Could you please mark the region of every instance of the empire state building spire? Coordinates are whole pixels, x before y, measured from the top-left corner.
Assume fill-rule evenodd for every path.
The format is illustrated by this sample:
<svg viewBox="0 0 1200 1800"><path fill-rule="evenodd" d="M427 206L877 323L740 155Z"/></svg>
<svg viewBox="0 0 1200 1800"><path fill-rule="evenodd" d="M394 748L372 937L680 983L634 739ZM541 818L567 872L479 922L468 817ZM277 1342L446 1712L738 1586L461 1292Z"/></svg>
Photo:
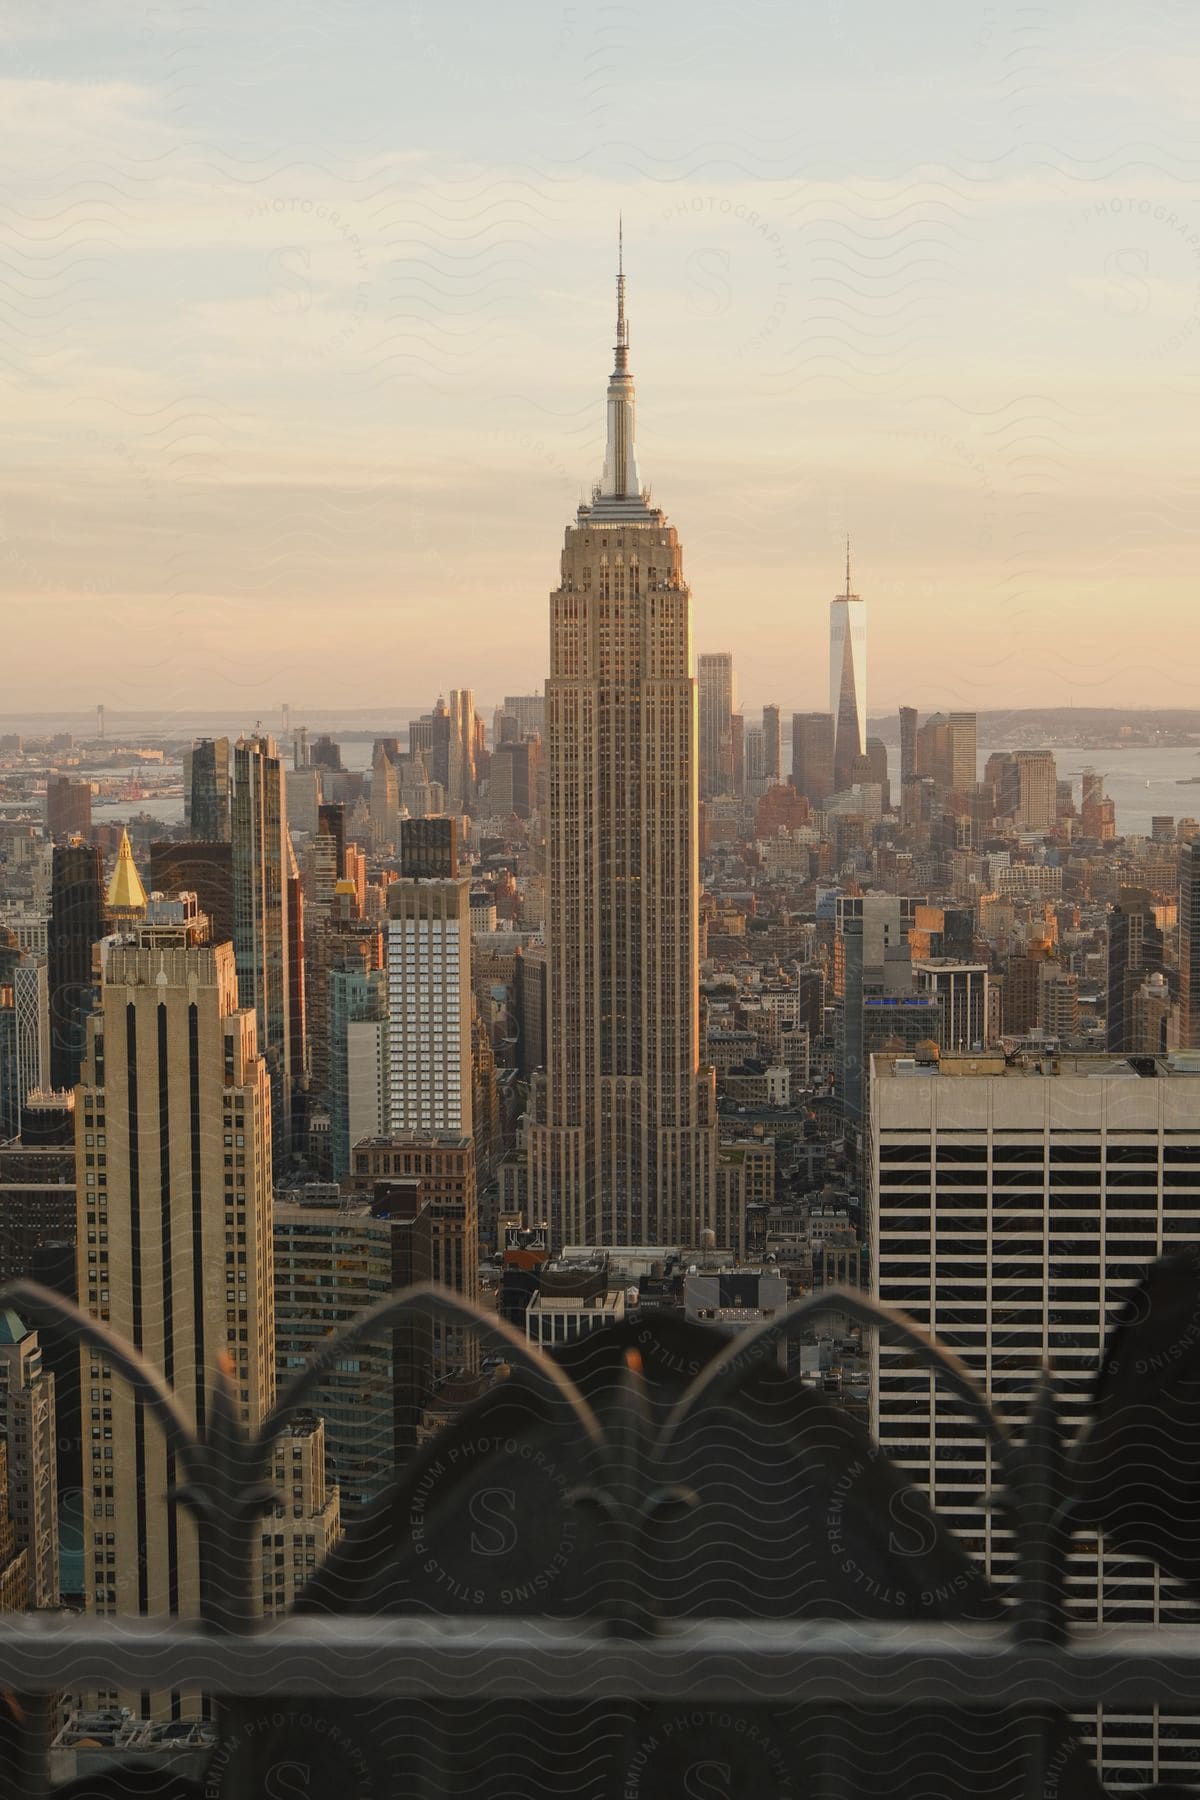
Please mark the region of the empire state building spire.
<svg viewBox="0 0 1200 1800"><path fill-rule="evenodd" d="M596 494L597 500L616 500L632 502L640 509L644 503L637 466L635 440L635 396L633 378L629 370L629 340L625 306L625 277L623 267L623 227L619 226L619 247L617 285L617 319L614 369L609 381L607 405L607 444L602 478Z"/></svg>
<svg viewBox="0 0 1200 1800"><path fill-rule="evenodd" d="M617 293L618 308L615 353L615 373L628 374L628 327L625 315L625 278L623 268L623 218L619 217Z"/></svg>

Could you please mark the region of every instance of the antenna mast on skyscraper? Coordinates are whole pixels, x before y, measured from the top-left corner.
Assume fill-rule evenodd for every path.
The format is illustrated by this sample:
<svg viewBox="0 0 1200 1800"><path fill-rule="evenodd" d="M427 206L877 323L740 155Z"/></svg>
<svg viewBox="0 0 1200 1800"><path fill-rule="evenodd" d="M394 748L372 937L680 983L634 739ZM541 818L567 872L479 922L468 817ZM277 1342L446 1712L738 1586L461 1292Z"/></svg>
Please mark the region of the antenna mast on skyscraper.
<svg viewBox="0 0 1200 1800"><path fill-rule="evenodd" d="M617 372L624 373L628 371L628 329L625 310L625 280L623 268L623 214L619 213L618 240L617 312L616 353L616 361L615 365Z"/></svg>

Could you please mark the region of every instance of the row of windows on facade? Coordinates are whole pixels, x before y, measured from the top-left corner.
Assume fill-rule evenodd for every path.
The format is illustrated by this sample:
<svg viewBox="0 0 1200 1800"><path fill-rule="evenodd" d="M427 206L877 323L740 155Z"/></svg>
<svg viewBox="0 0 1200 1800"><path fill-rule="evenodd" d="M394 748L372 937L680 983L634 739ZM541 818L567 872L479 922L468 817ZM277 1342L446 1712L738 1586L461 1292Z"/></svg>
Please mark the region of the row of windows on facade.
<svg viewBox="0 0 1200 1800"><path fill-rule="evenodd" d="M1106 1231L1115 1238L1152 1236L1159 1228L1156 1222L1161 1206L1162 1222L1175 1234L1188 1229L1183 1212L1197 1203L1193 1188L1185 1193L1166 1192L1137 1195L1123 1192L1101 1208L1092 1196L1080 1196L1074 1205L1044 1205L1044 1196L1032 1195L988 1213L981 1196L960 1197L961 1204L933 1211L920 1205L919 1198L907 1193L878 1209L878 1224L889 1242L918 1235L931 1245L935 1240L949 1247L963 1239L991 1240L998 1249L1045 1237L1055 1245L1077 1238L1093 1238Z"/></svg>
<svg viewBox="0 0 1200 1800"><path fill-rule="evenodd" d="M1005 1178L992 1186L978 1179L932 1190L927 1179L895 1174L879 1184L876 1197L880 1217L888 1222L901 1215L919 1216L925 1229L933 1218L941 1229L964 1229L962 1214L992 1215L998 1229L1024 1217L1048 1214L1051 1229L1071 1228L1074 1219L1154 1210L1160 1203L1165 1211L1181 1211L1192 1205L1200 1179L1196 1173L1169 1170L1158 1174L1123 1171L1119 1178L1102 1182L1078 1177L1078 1171L1065 1176Z"/></svg>
<svg viewBox="0 0 1200 1800"><path fill-rule="evenodd" d="M1157 1185L1146 1182L1101 1192L1092 1188L1068 1191L1027 1186L1020 1193L1006 1188L989 1194L977 1188L929 1197L905 1187L877 1195L879 1221L890 1233L902 1231L957 1233L986 1230L989 1217L995 1234L1004 1237L1042 1227L1052 1234L1073 1233L1108 1225L1118 1232L1145 1228L1145 1213L1179 1214L1195 1206L1196 1181Z"/></svg>
<svg viewBox="0 0 1200 1800"><path fill-rule="evenodd" d="M1183 1179L1195 1180L1200 1171L1200 1149L1191 1145L1164 1147L1162 1154L1111 1154L1102 1160L1100 1156L1062 1155L1035 1158L1006 1156L970 1161L961 1156L940 1158L935 1164L913 1158L881 1158L880 1182L892 1185L916 1185L933 1182L940 1186L1028 1185L1048 1176L1060 1185L1094 1182L1103 1177L1108 1181L1158 1179L1178 1171Z"/></svg>
<svg viewBox="0 0 1200 1800"><path fill-rule="evenodd" d="M1186 1187L1200 1185L1200 1169L1185 1168L1176 1163L1135 1166L1127 1163L1113 1164L1102 1170L1079 1167L1005 1166L990 1170L940 1170L932 1177L928 1169L895 1166L879 1171L879 1190L882 1196L899 1195L905 1205L917 1204L919 1194L936 1194L937 1204L958 1204L957 1190L962 1190L965 1202L990 1190L1002 1195L1010 1191L1015 1199L1020 1194L1061 1193L1068 1198L1071 1189L1084 1189L1093 1194L1102 1190ZM904 1190L915 1190L911 1198Z"/></svg>
<svg viewBox="0 0 1200 1800"><path fill-rule="evenodd" d="M985 1134L980 1128L941 1128L935 1136L925 1132L919 1136L906 1131L903 1140L885 1139L880 1146L881 1160L929 1162L931 1148L951 1161L978 1161L985 1155L996 1161L1040 1159L1049 1135L1051 1159L1058 1160L1057 1152L1082 1152L1089 1158L1098 1153L1101 1142L1106 1142L1106 1154L1117 1161L1128 1151L1127 1160L1139 1160L1157 1151L1161 1140L1165 1149L1185 1150L1190 1146L1193 1160L1200 1158L1200 1145L1195 1125L1166 1126L1150 1131L1145 1125L1125 1128L1108 1125L1094 1132L1075 1126L1052 1127L1048 1130L997 1129L985 1146ZM1179 1137L1189 1141L1183 1147L1165 1142ZM1124 1141L1132 1138L1139 1140L1132 1145Z"/></svg>
<svg viewBox="0 0 1200 1800"><path fill-rule="evenodd" d="M435 1156L429 1152L404 1151L393 1153L384 1153L377 1158L379 1173L418 1173L435 1174ZM371 1158L367 1153L359 1153L356 1159L356 1174L366 1174L371 1172L370 1166Z"/></svg>
<svg viewBox="0 0 1200 1800"><path fill-rule="evenodd" d="M881 1202L910 1208L921 1206L922 1195L927 1195L930 1204L943 1209L977 1205L991 1193L997 1206L1009 1209L1026 1207L1031 1199L1047 1196L1053 1201L1060 1199L1063 1207L1086 1205L1106 1193L1116 1205L1137 1205L1134 1193L1161 1192L1166 1195L1177 1189L1193 1191L1200 1182L1200 1172L1175 1168L1133 1170L1126 1166L1104 1174L1079 1169L1062 1171L998 1171L990 1181L976 1172L966 1177L952 1173L932 1184L926 1172L892 1171L878 1183Z"/></svg>
<svg viewBox="0 0 1200 1800"><path fill-rule="evenodd" d="M1107 1248L1099 1241L1044 1244L1036 1237L1006 1246L1003 1253L989 1252L983 1243L957 1242L934 1248L917 1236L887 1243L880 1256L880 1276L894 1279L917 1266L904 1258L916 1258L925 1277L953 1281L986 1272L996 1283L1025 1280L1045 1261L1039 1277L1052 1287L1057 1281L1081 1280L1085 1269L1102 1266L1112 1270L1139 1269L1146 1258L1155 1258L1161 1245L1188 1241L1192 1232L1111 1239Z"/></svg>

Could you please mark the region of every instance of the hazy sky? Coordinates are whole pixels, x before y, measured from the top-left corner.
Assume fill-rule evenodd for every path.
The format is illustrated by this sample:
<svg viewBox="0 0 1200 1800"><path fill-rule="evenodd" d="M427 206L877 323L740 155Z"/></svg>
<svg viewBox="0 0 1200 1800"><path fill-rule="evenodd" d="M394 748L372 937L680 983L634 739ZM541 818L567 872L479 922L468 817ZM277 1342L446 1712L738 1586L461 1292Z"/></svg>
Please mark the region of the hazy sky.
<svg viewBox="0 0 1200 1800"><path fill-rule="evenodd" d="M540 4L347 0L9 1L0 17L0 713L46 706L265 708L416 703L461 684L488 700L541 681L562 529L601 467L617 211L624 210L641 470L683 537L698 649L733 649L745 702L819 706L826 692L827 600L840 584L842 533L855 538L855 584L871 608L870 705L1198 704L1196 441L1200 374L1200 13L1190 0L1029 6L967 0Z"/></svg>

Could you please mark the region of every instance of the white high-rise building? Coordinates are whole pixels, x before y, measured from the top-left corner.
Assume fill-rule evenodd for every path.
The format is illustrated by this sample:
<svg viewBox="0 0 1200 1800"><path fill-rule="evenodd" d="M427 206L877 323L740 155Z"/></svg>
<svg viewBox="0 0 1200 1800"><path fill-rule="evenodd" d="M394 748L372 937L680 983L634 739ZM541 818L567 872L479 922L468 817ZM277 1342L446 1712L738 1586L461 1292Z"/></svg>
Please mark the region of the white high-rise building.
<svg viewBox="0 0 1200 1800"><path fill-rule="evenodd" d="M866 752L867 728L867 623L865 602L851 590L849 539L847 542L845 591L830 602L830 713L834 721L834 786L839 791L849 788L854 778L854 762Z"/></svg>
<svg viewBox="0 0 1200 1800"><path fill-rule="evenodd" d="M940 1059L875 1055L871 1065L869 1209L876 1297L907 1313L962 1358L1018 1440L1044 1364L1053 1367L1065 1428L1073 1435L1087 1409L1108 1323L1149 1262L1172 1248L1200 1241L1200 1058L1183 1052L1133 1063L1104 1055L1036 1056L1014 1064L1001 1054L942 1054ZM872 1429L884 1452L928 1493L935 1507L991 1576L1003 1579L1012 1572L1011 1544L1000 1514L986 1503L1003 1479L985 1444L945 1389L900 1351L874 1346ZM1164 1623L1180 1616L1179 1590L1168 1577L1101 1540L1078 1543L1068 1569L1068 1603L1081 1623ZM1160 1731L1160 1720L1108 1709L1097 1723L1098 1757L1106 1787L1195 1780L1200 1764L1200 1715L1178 1716Z"/></svg>
<svg viewBox="0 0 1200 1800"><path fill-rule="evenodd" d="M466 1136L472 1134L471 939L469 884L466 880L400 879L389 887L386 948L388 989L386 1111L388 1131L451 1133Z"/></svg>
<svg viewBox="0 0 1200 1800"><path fill-rule="evenodd" d="M987 965L961 962L949 957L936 957L914 961L913 974L917 993L940 996L943 1002L941 1043L943 1048L959 1052L982 1048L988 1041L990 978Z"/></svg>

